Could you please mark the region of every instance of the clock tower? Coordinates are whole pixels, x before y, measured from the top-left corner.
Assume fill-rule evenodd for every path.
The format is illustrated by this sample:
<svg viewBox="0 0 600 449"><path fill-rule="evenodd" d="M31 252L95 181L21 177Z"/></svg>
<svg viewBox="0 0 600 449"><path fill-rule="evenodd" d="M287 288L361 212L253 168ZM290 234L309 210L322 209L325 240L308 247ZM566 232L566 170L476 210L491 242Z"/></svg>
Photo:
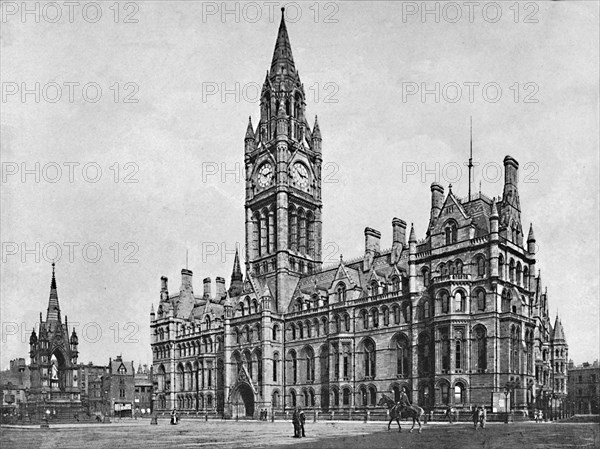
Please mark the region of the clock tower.
<svg viewBox="0 0 600 449"><path fill-rule="evenodd" d="M260 121L255 129L250 118L245 137L245 159L246 181L245 209L246 213L246 269L255 277L264 279L275 299L276 309L280 313L286 311L291 295L299 277L317 271L321 265L322 206L321 197L321 135L316 117L312 131L305 116L305 91L295 66L282 10L282 17L270 69L267 74L262 88L260 106Z"/></svg>

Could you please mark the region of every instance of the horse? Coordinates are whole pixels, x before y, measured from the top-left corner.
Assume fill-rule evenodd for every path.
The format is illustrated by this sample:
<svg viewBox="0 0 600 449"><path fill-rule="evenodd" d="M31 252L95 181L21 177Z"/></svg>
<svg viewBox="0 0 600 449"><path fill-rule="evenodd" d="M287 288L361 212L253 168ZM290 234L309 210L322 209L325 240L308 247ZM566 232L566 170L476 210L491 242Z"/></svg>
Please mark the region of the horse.
<svg viewBox="0 0 600 449"><path fill-rule="evenodd" d="M402 432L399 420L402 411L405 411L410 418L412 418L413 422L412 426L409 432L412 432L417 422L419 426L419 434L422 430L420 419L424 412L422 408L416 405L404 404L396 404L394 400L385 395L383 395L378 404L378 406L385 406L389 411L390 419L388 423L388 430L389 432L392 420L396 420L399 428L399 432Z"/></svg>

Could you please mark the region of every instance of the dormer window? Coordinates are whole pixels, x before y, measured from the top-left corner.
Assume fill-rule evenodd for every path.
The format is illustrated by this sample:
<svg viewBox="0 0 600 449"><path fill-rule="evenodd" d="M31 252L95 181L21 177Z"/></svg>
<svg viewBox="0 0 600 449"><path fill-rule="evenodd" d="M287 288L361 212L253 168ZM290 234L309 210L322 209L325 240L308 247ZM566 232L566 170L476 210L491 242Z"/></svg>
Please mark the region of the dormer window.
<svg viewBox="0 0 600 449"><path fill-rule="evenodd" d="M338 303L339 302L345 302L346 298L346 288L345 284L341 283L340 283L337 288Z"/></svg>
<svg viewBox="0 0 600 449"><path fill-rule="evenodd" d="M457 242L457 225L454 221L450 221L445 225L444 229L446 246L447 245L453 244Z"/></svg>

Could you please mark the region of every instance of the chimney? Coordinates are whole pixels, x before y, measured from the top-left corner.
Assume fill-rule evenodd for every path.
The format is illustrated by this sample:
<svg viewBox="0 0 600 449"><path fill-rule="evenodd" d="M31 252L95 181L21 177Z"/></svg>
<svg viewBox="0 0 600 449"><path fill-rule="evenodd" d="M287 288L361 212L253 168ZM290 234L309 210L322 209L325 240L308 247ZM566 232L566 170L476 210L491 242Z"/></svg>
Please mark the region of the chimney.
<svg viewBox="0 0 600 449"><path fill-rule="evenodd" d="M203 296L206 300L206 298L210 298L212 296L211 289L211 278L209 277L203 279Z"/></svg>
<svg viewBox="0 0 600 449"><path fill-rule="evenodd" d="M183 269L181 270L182 280L182 289L187 289L188 287L191 291L192 285L192 276L193 274L191 270L187 269Z"/></svg>
<svg viewBox="0 0 600 449"><path fill-rule="evenodd" d="M364 232L365 236L365 253L373 251L374 255L380 252L380 245L381 233L378 231L367 227Z"/></svg>
<svg viewBox="0 0 600 449"><path fill-rule="evenodd" d="M217 277L216 280L216 297L215 299L219 301L225 296L226 292L225 283L225 279L222 277Z"/></svg>
<svg viewBox="0 0 600 449"><path fill-rule="evenodd" d="M162 275L161 280L161 292L160 296L161 300L168 300L168 278Z"/></svg>
<svg viewBox="0 0 600 449"><path fill-rule="evenodd" d="M394 218L392 222L393 234L393 238L391 256L391 263L396 264L399 260L404 246L406 241L406 222L398 218Z"/></svg>
<svg viewBox="0 0 600 449"><path fill-rule="evenodd" d="M398 218L394 218L392 222L393 232L393 245L399 243L403 245L406 241L406 229L407 225L406 222Z"/></svg>
<svg viewBox="0 0 600 449"><path fill-rule="evenodd" d="M365 254L363 260L363 271L367 272L370 270L375 256L379 254L380 250L380 245L381 233L378 231L367 227L364 232L365 236Z"/></svg>
<svg viewBox="0 0 600 449"><path fill-rule="evenodd" d="M438 183L432 183L430 188L431 190L431 220L436 219L440 212L442 208L444 199L444 190L443 186Z"/></svg>
<svg viewBox="0 0 600 449"><path fill-rule="evenodd" d="M517 161L511 156L507 155L504 159L505 177L505 184L511 184L517 187L518 181L518 169L519 165Z"/></svg>
<svg viewBox="0 0 600 449"><path fill-rule="evenodd" d="M511 205L520 212L520 203L518 191L518 170L519 164L515 159L508 155L503 159L505 172L504 182L503 201L504 205Z"/></svg>

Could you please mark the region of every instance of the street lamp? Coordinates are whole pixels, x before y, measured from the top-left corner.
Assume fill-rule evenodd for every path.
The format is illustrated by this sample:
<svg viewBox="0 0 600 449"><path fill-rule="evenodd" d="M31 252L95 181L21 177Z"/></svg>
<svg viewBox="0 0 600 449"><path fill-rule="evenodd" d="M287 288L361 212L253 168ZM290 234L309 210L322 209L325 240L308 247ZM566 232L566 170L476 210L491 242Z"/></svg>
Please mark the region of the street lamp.
<svg viewBox="0 0 600 449"><path fill-rule="evenodd" d="M156 400L157 396L156 391L157 388L154 387L157 386L153 383L152 389L151 400L151 419L150 424L152 425L156 425L158 424L157 420L156 411Z"/></svg>
<svg viewBox="0 0 600 449"><path fill-rule="evenodd" d="M509 423L510 420L509 415L510 417L508 399L508 395L511 394L511 401L512 399L512 393L514 390L516 386L515 382L511 380L506 383L503 390L505 397L505 412L506 414L505 419L505 423Z"/></svg>

